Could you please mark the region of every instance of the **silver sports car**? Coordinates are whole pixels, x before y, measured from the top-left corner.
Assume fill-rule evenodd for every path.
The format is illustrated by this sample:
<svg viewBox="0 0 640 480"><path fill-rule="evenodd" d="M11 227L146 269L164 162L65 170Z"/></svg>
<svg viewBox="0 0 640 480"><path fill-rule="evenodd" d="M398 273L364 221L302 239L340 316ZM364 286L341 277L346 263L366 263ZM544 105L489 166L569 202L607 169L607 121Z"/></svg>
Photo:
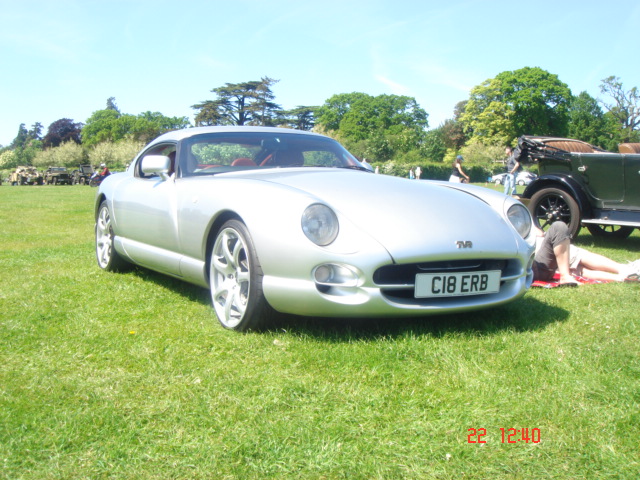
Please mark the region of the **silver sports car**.
<svg viewBox="0 0 640 480"><path fill-rule="evenodd" d="M143 149L125 172L108 176L98 190L96 201L96 254L99 267L112 272L136 264L210 289L216 315L224 327L240 331L265 327L276 312L323 317L399 317L460 312L504 304L523 295L532 283L532 258L535 241L530 214L520 202L486 188L451 183L412 180L373 173L335 141L322 135L287 129L248 127L206 127L185 129L162 135Z"/></svg>

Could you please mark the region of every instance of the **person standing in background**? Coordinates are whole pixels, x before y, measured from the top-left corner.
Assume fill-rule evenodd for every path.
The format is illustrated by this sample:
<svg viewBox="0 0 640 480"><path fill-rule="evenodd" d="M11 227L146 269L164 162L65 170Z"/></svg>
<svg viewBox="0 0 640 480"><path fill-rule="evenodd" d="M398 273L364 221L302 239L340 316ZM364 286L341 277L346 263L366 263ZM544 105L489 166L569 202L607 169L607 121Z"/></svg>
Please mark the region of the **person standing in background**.
<svg viewBox="0 0 640 480"><path fill-rule="evenodd" d="M513 151L512 147L508 146L505 149L505 154L508 156L506 166L506 173L504 183L504 195L515 195L516 191L516 175L520 168L520 164Z"/></svg>

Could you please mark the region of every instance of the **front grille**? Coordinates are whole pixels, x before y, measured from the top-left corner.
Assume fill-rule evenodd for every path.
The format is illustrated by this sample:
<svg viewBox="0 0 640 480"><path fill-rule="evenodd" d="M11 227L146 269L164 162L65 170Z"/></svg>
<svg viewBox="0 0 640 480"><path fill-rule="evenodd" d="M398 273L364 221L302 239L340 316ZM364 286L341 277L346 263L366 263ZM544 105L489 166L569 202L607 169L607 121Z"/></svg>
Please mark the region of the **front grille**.
<svg viewBox="0 0 640 480"><path fill-rule="evenodd" d="M480 259L482 260L467 260L445 261L401 265L389 265L379 268L374 274L373 279L376 284L382 287L391 286L413 286L415 280L415 276L420 273L442 273L469 272L493 270L499 270L503 272L503 277L508 261L504 260Z"/></svg>
<svg viewBox="0 0 640 480"><path fill-rule="evenodd" d="M380 288L383 295L392 300L404 303L408 301L422 304L428 300L420 300L414 298L415 279L417 274L424 273L456 273L477 272L493 270L501 270L501 278L518 274L518 262L512 260L496 259L465 259L467 260L444 261L399 265L387 265L376 270L373 276L373 280ZM450 301L450 299L444 298L427 301L434 303L441 303Z"/></svg>

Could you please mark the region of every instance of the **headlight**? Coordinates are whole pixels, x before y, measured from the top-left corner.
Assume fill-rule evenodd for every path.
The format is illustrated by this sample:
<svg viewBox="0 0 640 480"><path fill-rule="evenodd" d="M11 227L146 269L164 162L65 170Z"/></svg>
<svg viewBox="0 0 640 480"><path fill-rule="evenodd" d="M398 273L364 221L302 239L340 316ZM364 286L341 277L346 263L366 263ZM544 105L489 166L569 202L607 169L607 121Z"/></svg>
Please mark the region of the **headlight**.
<svg viewBox="0 0 640 480"><path fill-rule="evenodd" d="M507 215L510 222L523 238L527 238L529 235L531 230L532 220L528 209L523 205L519 203L514 203L508 210Z"/></svg>
<svg viewBox="0 0 640 480"><path fill-rule="evenodd" d="M312 204L303 212L301 225L304 233L312 242L320 246L325 246L330 244L334 241L338 234L339 226L337 217L333 211L325 205L319 204Z"/></svg>

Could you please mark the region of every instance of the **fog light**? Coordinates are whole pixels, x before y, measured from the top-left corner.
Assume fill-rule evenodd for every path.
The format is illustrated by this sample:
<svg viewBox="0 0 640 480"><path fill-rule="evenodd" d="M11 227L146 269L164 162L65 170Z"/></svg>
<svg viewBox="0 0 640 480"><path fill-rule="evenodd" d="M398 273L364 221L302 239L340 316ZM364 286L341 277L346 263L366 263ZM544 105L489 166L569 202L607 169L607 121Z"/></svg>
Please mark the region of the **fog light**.
<svg viewBox="0 0 640 480"><path fill-rule="evenodd" d="M314 268L313 275L316 282L323 285L344 286L357 286L358 277L355 271L348 267L343 265L331 264L324 264Z"/></svg>

